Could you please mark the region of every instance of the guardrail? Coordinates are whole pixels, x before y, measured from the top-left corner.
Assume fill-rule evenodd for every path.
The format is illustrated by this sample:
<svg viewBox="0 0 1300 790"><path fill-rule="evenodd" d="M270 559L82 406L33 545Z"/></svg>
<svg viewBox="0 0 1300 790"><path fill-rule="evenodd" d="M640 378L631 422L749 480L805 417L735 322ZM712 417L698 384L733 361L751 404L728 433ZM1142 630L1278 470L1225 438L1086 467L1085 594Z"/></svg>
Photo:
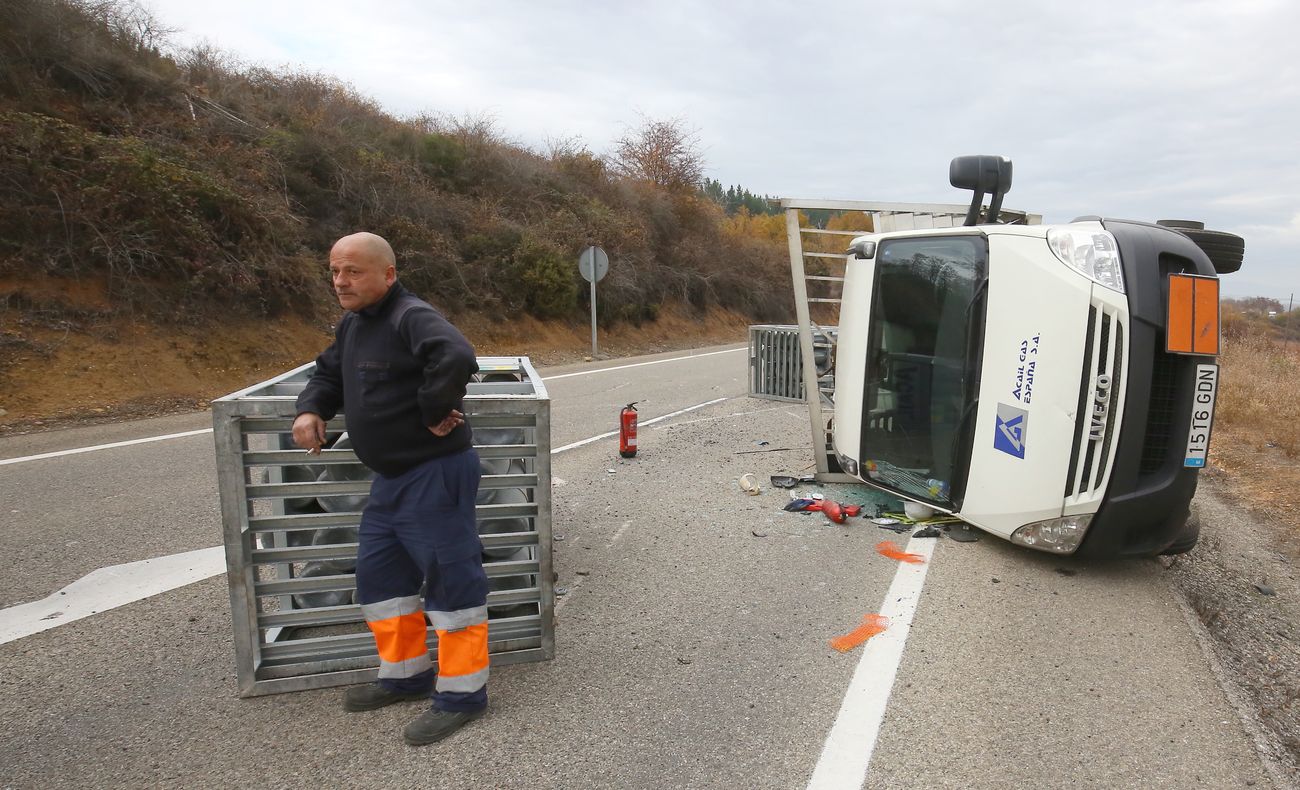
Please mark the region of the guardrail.
<svg viewBox="0 0 1300 790"><path fill-rule="evenodd" d="M357 530L372 475L357 459L347 440L345 414L327 423L328 446L316 457L292 446L291 433L296 398L315 369L314 362L211 403L240 697L365 682L376 678L379 656L354 597ZM483 469L477 511L489 584L489 649L494 665L551 659L554 655L554 600L552 559L550 445L550 404L546 389L527 357L485 357L463 403ZM437 633L429 629L430 653L436 657Z"/></svg>

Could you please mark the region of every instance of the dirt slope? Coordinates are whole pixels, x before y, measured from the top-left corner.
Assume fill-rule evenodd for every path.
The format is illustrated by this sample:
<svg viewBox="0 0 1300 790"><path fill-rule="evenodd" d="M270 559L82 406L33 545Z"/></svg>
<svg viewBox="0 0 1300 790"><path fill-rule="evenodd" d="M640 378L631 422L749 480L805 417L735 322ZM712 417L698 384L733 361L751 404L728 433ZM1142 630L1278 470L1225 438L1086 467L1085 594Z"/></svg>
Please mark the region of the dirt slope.
<svg viewBox="0 0 1300 790"><path fill-rule="evenodd" d="M0 315L0 435L90 420L118 419L205 408L208 401L312 360L332 339L328 328L291 318L206 328L162 329L139 321L101 320L52 327L11 313L7 320ZM544 323L528 317L492 320L477 315L453 319L482 355L527 355L539 366L579 361L591 355L589 323ZM746 340L746 318L718 308L700 316L681 309L665 309L658 320L638 327L626 324L598 333L600 357L616 357Z"/></svg>

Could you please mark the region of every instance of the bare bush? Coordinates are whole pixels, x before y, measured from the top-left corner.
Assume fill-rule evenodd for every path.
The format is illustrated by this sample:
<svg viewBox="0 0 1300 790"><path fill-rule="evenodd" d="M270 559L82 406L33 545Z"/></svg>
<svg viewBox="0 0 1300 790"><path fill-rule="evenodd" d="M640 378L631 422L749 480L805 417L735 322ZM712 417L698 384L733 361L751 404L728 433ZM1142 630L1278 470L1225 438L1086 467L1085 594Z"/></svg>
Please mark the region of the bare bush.
<svg viewBox="0 0 1300 790"><path fill-rule="evenodd" d="M697 188L702 181L704 164L698 141L698 132L688 129L682 118L663 120L643 119L641 126L627 132L616 141L610 161L614 170L625 177L647 181L659 187L671 190L688 190Z"/></svg>

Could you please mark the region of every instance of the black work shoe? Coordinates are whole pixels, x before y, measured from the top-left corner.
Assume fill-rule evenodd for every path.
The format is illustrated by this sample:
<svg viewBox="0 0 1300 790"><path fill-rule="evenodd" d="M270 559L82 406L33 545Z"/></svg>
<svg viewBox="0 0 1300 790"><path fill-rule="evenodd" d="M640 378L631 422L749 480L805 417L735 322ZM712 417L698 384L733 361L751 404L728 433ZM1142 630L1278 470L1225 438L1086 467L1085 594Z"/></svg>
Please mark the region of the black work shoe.
<svg viewBox="0 0 1300 790"><path fill-rule="evenodd" d="M429 690L406 692L393 691L377 683L373 683L362 686L355 686L347 690L344 697L344 709L349 712L356 712L374 710L399 702L424 699L428 699L430 695Z"/></svg>
<svg viewBox="0 0 1300 790"><path fill-rule="evenodd" d="M471 721L485 714L485 709L474 711L451 711L436 709L430 709L406 726L403 731L404 740L411 745L423 745L441 740Z"/></svg>

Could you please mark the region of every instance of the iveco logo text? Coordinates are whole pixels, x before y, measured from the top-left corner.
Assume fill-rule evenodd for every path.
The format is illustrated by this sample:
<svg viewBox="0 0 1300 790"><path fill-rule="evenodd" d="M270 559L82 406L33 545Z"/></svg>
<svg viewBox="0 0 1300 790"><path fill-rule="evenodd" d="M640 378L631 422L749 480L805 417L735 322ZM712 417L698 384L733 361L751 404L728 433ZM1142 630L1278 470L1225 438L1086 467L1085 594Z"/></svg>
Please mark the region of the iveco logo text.
<svg viewBox="0 0 1300 790"><path fill-rule="evenodd" d="M1108 416L1111 387L1111 378L1107 375L1102 375L1097 377L1094 390L1089 433L1089 441L1099 441L1103 439Z"/></svg>

